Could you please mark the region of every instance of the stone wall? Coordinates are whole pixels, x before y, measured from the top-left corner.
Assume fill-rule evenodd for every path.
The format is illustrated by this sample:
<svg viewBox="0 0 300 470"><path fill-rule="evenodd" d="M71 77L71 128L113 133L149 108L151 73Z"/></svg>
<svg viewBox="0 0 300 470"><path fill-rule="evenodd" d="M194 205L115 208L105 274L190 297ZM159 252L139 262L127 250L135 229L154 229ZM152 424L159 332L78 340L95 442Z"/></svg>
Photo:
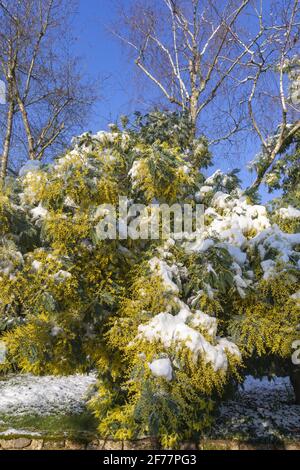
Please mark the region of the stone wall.
<svg viewBox="0 0 300 470"><path fill-rule="evenodd" d="M0 439L0 450L160 450L157 442L153 439L143 439L136 441L119 441L94 439L88 442L73 441L69 439L33 439L25 437L12 438ZM186 442L181 445L181 450L300 450L300 442L288 441L284 441L279 443L267 444L234 440L201 440L198 444L191 442Z"/></svg>

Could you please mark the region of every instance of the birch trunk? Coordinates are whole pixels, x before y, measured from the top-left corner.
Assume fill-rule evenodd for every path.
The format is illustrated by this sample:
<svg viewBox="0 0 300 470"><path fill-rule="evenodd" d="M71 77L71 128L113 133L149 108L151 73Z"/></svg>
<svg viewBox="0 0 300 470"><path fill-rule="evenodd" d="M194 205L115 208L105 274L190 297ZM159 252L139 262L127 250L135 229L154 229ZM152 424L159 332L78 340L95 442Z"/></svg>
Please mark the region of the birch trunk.
<svg viewBox="0 0 300 470"><path fill-rule="evenodd" d="M23 120L23 122L27 138L28 144L28 151L30 160L35 160L36 156L34 146L34 140L31 129L27 112L26 108L22 100L19 95L18 93L17 96L17 100L18 104Z"/></svg>
<svg viewBox="0 0 300 470"><path fill-rule="evenodd" d="M13 124L14 110L14 105L13 101L11 102L10 102L8 111L7 116L7 125L5 137L3 146L3 150L1 158L0 182L1 189L3 189L5 185L5 180L7 173L8 161L11 142Z"/></svg>

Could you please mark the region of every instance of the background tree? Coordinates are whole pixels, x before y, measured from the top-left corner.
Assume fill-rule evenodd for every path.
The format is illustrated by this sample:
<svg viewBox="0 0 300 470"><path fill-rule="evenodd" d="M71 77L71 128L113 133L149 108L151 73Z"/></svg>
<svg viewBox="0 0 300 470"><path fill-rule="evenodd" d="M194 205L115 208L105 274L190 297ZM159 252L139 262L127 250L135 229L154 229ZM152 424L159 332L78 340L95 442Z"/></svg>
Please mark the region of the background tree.
<svg viewBox="0 0 300 470"><path fill-rule="evenodd" d="M72 41L71 28L72 13L77 3L63 0L29 0L21 1L15 0L10 2L0 1L0 20L1 24L0 41L0 65L7 87L7 104L0 121L0 134L2 141L1 178L3 182L7 172L8 160L13 147L18 149L18 158L36 160L41 160L61 149L74 133L85 124L85 120L94 98L93 86L80 73L77 64L77 58L71 54ZM17 160L13 158L10 165L17 166Z"/></svg>
<svg viewBox="0 0 300 470"><path fill-rule="evenodd" d="M169 102L189 113L191 122L195 130L200 116L210 103L215 100L230 75L253 44L253 39L248 44L241 44L236 32L239 28L239 18L250 0L231 1L223 2L219 5L212 1L199 2L199 0L161 0L157 2L136 0L130 7L123 6L122 15L122 23L115 32L122 40L132 48L136 65L159 89Z"/></svg>
<svg viewBox="0 0 300 470"><path fill-rule="evenodd" d="M154 84L168 102L189 113L193 131L197 132L197 127L208 136L211 143L217 144L224 140L231 141L236 139L237 132L246 131L252 151L256 145L261 145L263 158L259 157L254 165L257 175L251 189L256 191L275 160L299 129L299 62L297 58L297 50L299 43L299 1L275 0L269 3L259 0L214 2L210 0L165 0L140 2L136 0L129 6L124 2L119 26L114 33L126 44L130 46L136 65Z"/></svg>
<svg viewBox="0 0 300 470"><path fill-rule="evenodd" d="M249 75L244 79L244 83L248 84L248 113L252 129L258 137L261 147L261 151L254 160L252 166L256 171L257 177L249 190L256 191L263 181L271 185L278 166L285 166L286 162L283 156L287 148L299 141L300 121L299 117L300 107L300 66L299 49L300 27L300 13L299 0L295 0L291 2L275 2L274 7L274 14L269 16L268 20L264 18L262 4L260 10L256 12L265 32L261 42L257 43L248 66Z"/></svg>

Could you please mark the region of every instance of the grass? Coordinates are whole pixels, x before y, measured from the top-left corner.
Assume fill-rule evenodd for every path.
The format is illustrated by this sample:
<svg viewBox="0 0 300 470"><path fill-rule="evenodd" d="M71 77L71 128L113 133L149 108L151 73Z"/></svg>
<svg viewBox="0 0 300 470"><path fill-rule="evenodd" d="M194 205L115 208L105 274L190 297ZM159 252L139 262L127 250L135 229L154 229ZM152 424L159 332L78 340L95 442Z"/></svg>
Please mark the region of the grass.
<svg viewBox="0 0 300 470"><path fill-rule="evenodd" d="M51 438L55 439L68 437L68 438L79 441L89 439L97 434L97 421L90 412L86 411L76 415L67 415L61 414L45 416L35 415L20 415L16 416L8 415L0 415L0 432L4 433L10 429L15 429L17 433L4 434L0 438L31 437L38 433L35 437Z"/></svg>

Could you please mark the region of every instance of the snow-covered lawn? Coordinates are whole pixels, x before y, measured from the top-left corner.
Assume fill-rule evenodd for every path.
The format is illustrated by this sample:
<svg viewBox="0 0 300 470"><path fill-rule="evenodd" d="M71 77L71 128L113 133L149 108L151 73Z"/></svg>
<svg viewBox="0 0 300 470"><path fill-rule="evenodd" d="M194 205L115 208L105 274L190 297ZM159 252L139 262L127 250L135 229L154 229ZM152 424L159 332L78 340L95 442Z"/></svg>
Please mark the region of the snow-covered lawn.
<svg viewBox="0 0 300 470"><path fill-rule="evenodd" d="M52 417L62 416L51 427L59 426L71 416L76 415L80 417L84 412L87 395L96 381L95 375L76 375L65 377L55 377L51 376L37 377L28 374L24 375L14 375L0 379L0 435L27 434L30 428L30 434L35 435L35 431L40 431L38 422L48 416L46 424L51 422ZM271 439L285 437L300 438L300 406L294 404L293 392L288 378L276 378L271 381L267 379L259 380L249 376L239 390L235 398L222 403L219 416L210 434L211 436L220 438L231 437L239 437L263 439ZM87 422L83 420L75 425L84 431L89 431L84 428ZM33 420L33 425L27 428L28 418L36 416ZM18 431L14 427L18 425Z"/></svg>
<svg viewBox="0 0 300 470"><path fill-rule="evenodd" d="M14 375L0 379L0 414L23 415L33 414L36 415L51 415L59 413L68 414L77 414L82 412L84 408L86 395L90 387L96 382L96 378L94 374L88 375L76 375L64 377L45 376L41 377L33 376L29 374L23 375Z"/></svg>

